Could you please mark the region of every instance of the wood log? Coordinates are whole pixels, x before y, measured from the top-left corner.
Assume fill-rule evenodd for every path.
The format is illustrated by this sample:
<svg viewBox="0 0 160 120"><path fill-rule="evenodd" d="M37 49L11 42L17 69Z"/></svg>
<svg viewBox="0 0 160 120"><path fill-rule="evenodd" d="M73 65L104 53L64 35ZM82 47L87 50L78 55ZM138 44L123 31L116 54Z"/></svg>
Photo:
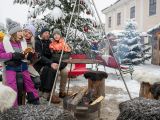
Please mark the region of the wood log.
<svg viewBox="0 0 160 120"><path fill-rule="evenodd" d="M105 98L105 79L101 80L94 81L90 79L88 79L88 90L94 90L94 95L92 95L96 98L101 97L99 96L104 96Z"/></svg>
<svg viewBox="0 0 160 120"><path fill-rule="evenodd" d="M105 98L105 80L108 76L109 75L105 72L101 71L92 71L85 73L84 76L87 80L88 78L88 91L92 90L90 91L94 90L94 97L97 98L101 96L104 96Z"/></svg>
<svg viewBox="0 0 160 120"><path fill-rule="evenodd" d="M101 96L100 97L95 100L95 101L90 104L90 105L94 105L102 101L104 98L105 97Z"/></svg>
<svg viewBox="0 0 160 120"><path fill-rule="evenodd" d="M150 83L142 82L140 87L140 91L139 96L142 97L149 99L152 99L153 97L151 91L151 87L152 85Z"/></svg>
<svg viewBox="0 0 160 120"><path fill-rule="evenodd" d="M72 105L77 105L80 101L84 95L87 91L87 88L85 88L79 91L79 92L74 98L71 102Z"/></svg>

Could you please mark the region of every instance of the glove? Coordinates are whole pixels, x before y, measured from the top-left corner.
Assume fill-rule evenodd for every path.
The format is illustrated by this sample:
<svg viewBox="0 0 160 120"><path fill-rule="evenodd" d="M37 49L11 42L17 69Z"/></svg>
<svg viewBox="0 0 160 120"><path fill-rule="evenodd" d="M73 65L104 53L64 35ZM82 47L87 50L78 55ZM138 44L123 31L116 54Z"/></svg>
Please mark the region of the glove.
<svg viewBox="0 0 160 120"><path fill-rule="evenodd" d="M23 60L25 57L25 55L21 53L16 52L12 54L12 59L15 60Z"/></svg>

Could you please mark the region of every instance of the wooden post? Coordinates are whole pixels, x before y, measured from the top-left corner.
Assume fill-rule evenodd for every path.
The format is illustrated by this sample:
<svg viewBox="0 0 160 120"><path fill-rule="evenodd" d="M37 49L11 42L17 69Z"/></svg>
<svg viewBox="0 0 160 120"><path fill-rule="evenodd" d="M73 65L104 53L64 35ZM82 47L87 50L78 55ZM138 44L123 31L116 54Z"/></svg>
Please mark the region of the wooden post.
<svg viewBox="0 0 160 120"><path fill-rule="evenodd" d="M27 92L23 91L22 101L22 105L25 105L26 103L26 93Z"/></svg>
<svg viewBox="0 0 160 120"><path fill-rule="evenodd" d="M104 96L105 98L105 79L101 80L98 80L94 81L90 79L88 79L88 90L94 89L95 91L94 90L94 95L96 98L100 96Z"/></svg>
<svg viewBox="0 0 160 120"><path fill-rule="evenodd" d="M152 99L153 97L151 93L151 84L150 83L142 82L140 87L140 91L139 96L142 97L149 99Z"/></svg>
<svg viewBox="0 0 160 120"><path fill-rule="evenodd" d="M159 32L157 36L158 45L158 49L157 53L158 51L158 57L157 55L158 59L158 65L160 65L160 34Z"/></svg>

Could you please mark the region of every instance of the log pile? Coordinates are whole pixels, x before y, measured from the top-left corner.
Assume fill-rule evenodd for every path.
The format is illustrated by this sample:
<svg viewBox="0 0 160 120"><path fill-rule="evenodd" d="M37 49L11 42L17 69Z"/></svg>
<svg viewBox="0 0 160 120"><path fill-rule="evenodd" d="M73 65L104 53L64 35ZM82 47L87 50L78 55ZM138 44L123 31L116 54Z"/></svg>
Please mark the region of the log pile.
<svg viewBox="0 0 160 120"><path fill-rule="evenodd" d="M135 99L124 102L119 104L120 113L117 119L118 120L160 120L160 101L156 100L147 99L141 98L135 98Z"/></svg>
<svg viewBox="0 0 160 120"><path fill-rule="evenodd" d="M73 117L70 112L67 111L54 106L55 105L41 105L37 106L33 105L27 105L25 106L21 106L18 108L17 109L13 108L6 111L7 112L0 113L0 120L75 120L77 119Z"/></svg>

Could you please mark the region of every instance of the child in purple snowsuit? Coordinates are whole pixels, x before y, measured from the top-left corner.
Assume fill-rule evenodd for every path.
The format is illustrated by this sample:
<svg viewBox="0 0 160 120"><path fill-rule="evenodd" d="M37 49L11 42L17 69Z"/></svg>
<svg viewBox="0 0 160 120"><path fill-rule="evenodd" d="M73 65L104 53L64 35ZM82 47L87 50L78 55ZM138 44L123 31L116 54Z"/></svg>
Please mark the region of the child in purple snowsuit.
<svg viewBox="0 0 160 120"><path fill-rule="evenodd" d="M22 29L19 24L14 21L10 20L12 19L7 19L7 26L9 35L4 37L3 42L0 43L0 59L4 61L3 62L5 67L5 84L10 87L17 92L16 74L17 72L21 72L23 76L24 86L24 88L27 93L27 95L28 103L35 104L39 104L39 99L38 92L34 87L34 85L31 79L30 75L28 71L28 65L26 60L23 59L27 58L29 61L29 57L28 56L24 56L22 52L27 48L27 45L25 40L23 40L23 36ZM18 105L17 98L13 106L15 107L19 106Z"/></svg>

